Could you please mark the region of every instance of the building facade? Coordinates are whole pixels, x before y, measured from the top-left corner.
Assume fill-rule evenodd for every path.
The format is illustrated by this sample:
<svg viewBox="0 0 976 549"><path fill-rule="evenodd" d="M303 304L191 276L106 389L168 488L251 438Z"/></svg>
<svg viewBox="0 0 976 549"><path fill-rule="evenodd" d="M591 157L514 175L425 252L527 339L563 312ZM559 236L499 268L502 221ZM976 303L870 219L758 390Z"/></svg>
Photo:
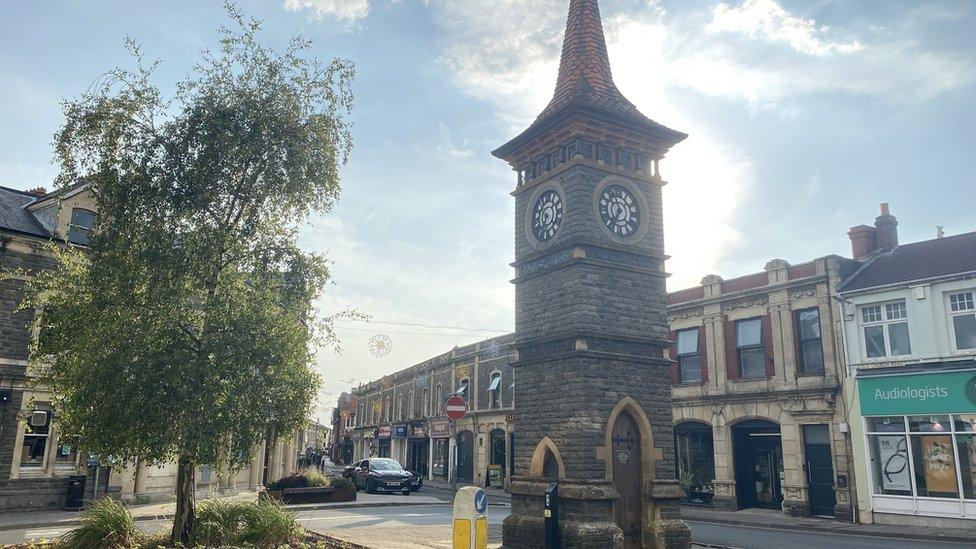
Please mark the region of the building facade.
<svg viewBox="0 0 976 549"><path fill-rule="evenodd" d="M836 311L842 322L848 365L845 398L852 403L851 427L857 483L859 518L864 523L911 524L920 526L976 528L976 385L976 232L944 237L940 228L937 239L899 245L896 221L884 204L874 227L863 225L850 229L854 254L864 266L840 287Z"/></svg>
<svg viewBox="0 0 976 549"><path fill-rule="evenodd" d="M732 510L753 507L779 509L792 516L829 516L848 521L852 516L849 447L846 425L848 410L841 396L844 369L840 325L830 298L842 280L858 267L856 262L833 255L793 266L782 260L769 261L762 272L724 281L716 275L705 276L702 285L668 295L672 369L675 443L678 477L687 495L686 502Z"/></svg>
<svg viewBox="0 0 976 549"><path fill-rule="evenodd" d="M332 412L332 426L330 452L330 458L336 465L347 465L352 463L354 459L354 445L353 441L357 410L358 410L357 399L353 394L343 392L338 399L337 405Z"/></svg>
<svg viewBox="0 0 976 549"><path fill-rule="evenodd" d="M511 350L512 336L508 335L457 348L421 363L363 385L352 392L350 401L355 402L354 425L351 437L354 461L373 456L396 458L404 467L434 480L500 487L511 472L513 437L515 387ZM450 396L460 396L468 404L468 415L458 422L447 420L443 405Z"/></svg>

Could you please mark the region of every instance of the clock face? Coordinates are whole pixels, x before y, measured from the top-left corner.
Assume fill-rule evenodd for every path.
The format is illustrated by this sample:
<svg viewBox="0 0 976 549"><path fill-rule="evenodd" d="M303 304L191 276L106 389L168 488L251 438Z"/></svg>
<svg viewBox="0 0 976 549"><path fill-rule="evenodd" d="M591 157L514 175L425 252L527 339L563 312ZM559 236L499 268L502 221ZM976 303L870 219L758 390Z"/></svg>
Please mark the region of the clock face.
<svg viewBox="0 0 976 549"><path fill-rule="evenodd" d="M562 199L556 191L552 190L548 190L541 194L534 205L532 219L532 231L534 236L540 241L545 242L551 239L556 233L560 225L563 215L563 206Z"/></svg>
<svg viewBox="0 0 976 549"><path fill-rule="evenodd" d="M609 185L601 192L599 200L599 211L601 219L607 228L616 236L627 237L634 235L640 227L640 212L637 201L630 191L620 185Z"/></svg>

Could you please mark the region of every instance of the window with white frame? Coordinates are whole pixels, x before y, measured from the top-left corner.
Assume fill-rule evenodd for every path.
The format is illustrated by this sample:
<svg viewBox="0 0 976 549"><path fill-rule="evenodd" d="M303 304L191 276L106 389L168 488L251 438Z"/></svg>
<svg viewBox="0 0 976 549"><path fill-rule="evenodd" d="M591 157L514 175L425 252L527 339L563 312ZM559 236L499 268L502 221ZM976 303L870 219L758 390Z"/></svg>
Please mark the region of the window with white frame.
<svg viewBox="0 0 976 549"><path fill-rule="evenodd" d="M762 320L758 318L736 321L736 351L738 355L742 378L759 378L766 377L766 356L762 332Z"/></svg>
<svg viewBox="0 0 976 549"><path fill-rule="evenodd" d="M457 392L456 390L455 395L463 398L467 399L467 392L469 384L469 380L465 378L459 382Z"/></svg>
<svg viewBox="0 0 976 549"><path fill-rule="evenodd" d="M403 394L398 394L397 397L397 401L396 420L404 420L403 398Z"/></svg>
<svg viewBox="0 0 976 549"><path fill-rule="evenodd" d="M48 405L40 404L27 416L24 428L24 434L21 452L20 466L27 468L40 468L45 465L44 461L49 443L51 426L51 413Z"/></svg>
<svg viewBox="0 0 976 549"><path fill-rule="evenodd" d="M676 350L676 357L679 364L680 378L680 382L698 382L702 381L701 368L701 355L699 347L700 336L699 335L699 327L678 331L677 333Z"/></svg>
<svg viewBox="0 0 976 549"><path fill-rule="evenodd" d="M385 399L384 419L385 423L391 421L392 415L391 399L388 395Z"/></svg>
<svg viewBox="0 0 976 549"><path fill-rule="evenodd" d="M434 408L431 415L439 415L443 407L442 392L442 385L438 384L435 389Z"/></svg>
<svg viewBox="0 0 976 549"><path fill-rule="evenodd" d="M976 349L976 298L976 291L964 291L948 295L949 314L955 349L961 351Z"/></svg>
<svg viewBox="0 0 976 549"><path fill-rule="evenodd" d="M492 409L497 409L501 407L501 372L495 372L491 374L488 390L490 396L489 403L489 407Z"/></svg>
<svg viewBox="0 0 976 549"><path fill-rule="evenodd" d="M893 302L861 306L861 320L863 331L866 358L878 358L892 356L902 356L911 354L907 309L904 300Z"/></svg>
<svg viewBox="0 0 976 549"><path fill-rule="evenodd" d="M90 236L95 224L97 216L94 212L80 208L72 208L71 217L69 228L68 241L72 243L86 246L89 244Z"/></svg>
<svg viewBox="0 0 976 549"><path fill-rule="evenodd" d="M411 418L415 417L415 412L416 406L415 399L415 395L413 390L411 390L408 395L408 406L407 415Z"/></svg>
<svg viewBox="0 0 976 549"><path fill-rule="evenodd" d="M424 417L430 417L430 408L429 393L428 388L424 387L422 395L423 403L422 401L423 409L423 413Z"/></svg>

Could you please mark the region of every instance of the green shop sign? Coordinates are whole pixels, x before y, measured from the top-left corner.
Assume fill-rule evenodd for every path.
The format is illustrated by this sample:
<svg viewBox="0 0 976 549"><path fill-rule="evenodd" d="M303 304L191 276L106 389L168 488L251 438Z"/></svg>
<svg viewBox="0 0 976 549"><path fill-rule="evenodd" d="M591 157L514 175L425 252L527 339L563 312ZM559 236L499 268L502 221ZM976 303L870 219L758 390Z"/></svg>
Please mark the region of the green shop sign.
<svg viewBox="0 0 976 549"><path fill-rule="evenodd" d="M862 415L868 416L885 415L900 415L942 413L967 413L976 412L976 370L888 376L870 376L857 379Z"/></svg>

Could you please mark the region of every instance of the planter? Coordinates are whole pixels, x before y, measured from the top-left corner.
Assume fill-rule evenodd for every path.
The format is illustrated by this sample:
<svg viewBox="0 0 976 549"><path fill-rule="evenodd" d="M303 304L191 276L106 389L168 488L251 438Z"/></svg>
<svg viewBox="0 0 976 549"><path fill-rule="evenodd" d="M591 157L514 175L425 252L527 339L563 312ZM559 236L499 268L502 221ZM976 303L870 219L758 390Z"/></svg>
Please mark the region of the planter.
<svg viewBox="0 0 976 549"><path fill-rule="evenodd" d="M260 498L277 501L287 505L293 504L324 503L355 501L357 496L355 488L333 487L324 487L292 488L272 491L267 490L261 491Z"/></svg>

